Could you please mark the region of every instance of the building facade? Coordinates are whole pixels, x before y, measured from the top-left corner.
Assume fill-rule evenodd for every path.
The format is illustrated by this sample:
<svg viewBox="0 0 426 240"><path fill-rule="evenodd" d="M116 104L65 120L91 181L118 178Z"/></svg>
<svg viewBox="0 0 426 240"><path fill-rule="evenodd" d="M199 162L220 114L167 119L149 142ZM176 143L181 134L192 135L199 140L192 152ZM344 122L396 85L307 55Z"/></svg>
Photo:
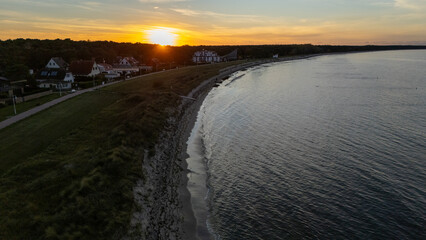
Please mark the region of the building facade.
<svg viewBox="0 0 426 240"><path fill-rule="evenodd" d="M216 52L212 51L204 50L203 48L203 50L195 52L192 59L194 63L214 63L221 62L221 58Z"/></svg>
<svg viewBox="0 0 426 240"><path fill-rule="evenodd" d="M74 82L74 77L72 73L67 71L68 65L62 58L58 57L54 57L50 59L45 68L41 69L40 71L36 73L36 78L37 86L41 88L45 88L58 89L60 90L65 89L71 89Z"/></svg>
<svg viewBox="0 0 426 240"><path fill-rule="evenodd" d="M67 72L63 69L48 68L44 68L36 74L36 79L38 87L42 88L61 89L71 89L72 87L72 83L74 83L74 77L72 73L68 72Z"/></svg>

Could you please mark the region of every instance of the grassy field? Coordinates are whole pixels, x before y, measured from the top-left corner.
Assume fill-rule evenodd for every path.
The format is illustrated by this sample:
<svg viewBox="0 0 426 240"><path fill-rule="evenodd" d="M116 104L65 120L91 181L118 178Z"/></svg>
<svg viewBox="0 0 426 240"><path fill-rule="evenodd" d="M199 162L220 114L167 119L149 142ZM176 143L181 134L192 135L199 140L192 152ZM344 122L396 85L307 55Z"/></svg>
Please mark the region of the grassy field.
<svg viewBox="0 0 426 240"><path fill-rule="evenodd" d="M116 239L126 233L132 211L134 207L132 189L136 180L144 178L140 167L142 163L144 150L148 149L152 155L160 132L165 127L167 118L173 114L182 99L177 95L186 95L202 81L217 74L220 69L236 63L234 62L186 68L159 73L123 82L73 98L0 131L0 239Z"/></svg>
<svg viewBox="0 0 426 240"><path fill-rule="evenodd" d="M28 101L16 104L16 110L17 114L21 113L40 105L53 100L60 97L60 93L52 93L52 94L35 99ZM8 106L1 108L0 109L0 121L2 121L14 115L14 112L13 105L8 105ZM64 94L63 92L62 96L63 96L67 93Z"/></svg>

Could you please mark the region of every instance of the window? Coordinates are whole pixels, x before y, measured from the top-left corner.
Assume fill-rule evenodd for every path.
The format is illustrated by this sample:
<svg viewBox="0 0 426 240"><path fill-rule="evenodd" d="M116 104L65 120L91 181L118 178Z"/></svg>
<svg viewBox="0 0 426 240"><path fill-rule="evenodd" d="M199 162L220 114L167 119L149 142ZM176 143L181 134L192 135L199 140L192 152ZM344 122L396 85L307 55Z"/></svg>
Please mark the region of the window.
<svg viewBox="0 0 426 240"><path fill-rule="evenodd" d="M41 74L41 76L47 76L48 72L49 71L42 71Z"/></svg>
<svg viewBox="0 0 426 240"><path fill-rule="evenodd" d="M52 71L51 74L51 76L57 76L58 71L57 73L57 71Z"/></svg>

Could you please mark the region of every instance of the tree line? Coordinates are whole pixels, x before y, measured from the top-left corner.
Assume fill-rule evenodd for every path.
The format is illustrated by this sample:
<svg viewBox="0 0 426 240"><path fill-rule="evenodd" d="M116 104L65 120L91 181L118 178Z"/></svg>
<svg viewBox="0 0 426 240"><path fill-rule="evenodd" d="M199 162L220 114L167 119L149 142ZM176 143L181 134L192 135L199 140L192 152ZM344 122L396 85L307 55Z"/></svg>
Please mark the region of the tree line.
<svg viewBox="0 0 426 240"><path fill-rule="evenodd" d="M28 74L30 68L36 71L44 67L51 57L62 57L65 61L69 63L74 60L85 59L85 60L92 59L99 63L104 62L111 64L115 62L118 56L127 57L133 57L143 64L152 65L152 59L155 58L159 61L166 64L172 63L175 65L188 65L193 64L191 60L194 52L204 49L207 50L215 51L220 55L225 55L238 48L238 55L240 59L270 58L275 54L282 56L287 56L307 54L360 51L407 49L425 49L426 46L341 46L319 45L304 44L298 45L251 45L229 46L162 46L154 44L132 43L120 43L109 41L74 41L70 39L43 40L35 39L17 39L11 40L0 41L0 76L13 80L27 79L32 77Z"/></svg>

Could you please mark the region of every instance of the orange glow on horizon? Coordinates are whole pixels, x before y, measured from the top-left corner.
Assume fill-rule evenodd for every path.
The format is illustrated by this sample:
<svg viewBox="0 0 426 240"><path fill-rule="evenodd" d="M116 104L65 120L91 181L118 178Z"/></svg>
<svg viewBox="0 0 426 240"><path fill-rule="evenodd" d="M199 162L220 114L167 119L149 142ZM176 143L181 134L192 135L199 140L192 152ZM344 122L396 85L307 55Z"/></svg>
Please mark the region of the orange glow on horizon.
<svg viewBox="0 0 426 240"><path fill-rule="evenodd" d="M144 31L147 39L149 43L162 45L163 46L168 46L166 45L174 46L176 45L179 37L178 33L177 35L178 30L176 29L161 27L160 27L153 29Z"/></svg>

